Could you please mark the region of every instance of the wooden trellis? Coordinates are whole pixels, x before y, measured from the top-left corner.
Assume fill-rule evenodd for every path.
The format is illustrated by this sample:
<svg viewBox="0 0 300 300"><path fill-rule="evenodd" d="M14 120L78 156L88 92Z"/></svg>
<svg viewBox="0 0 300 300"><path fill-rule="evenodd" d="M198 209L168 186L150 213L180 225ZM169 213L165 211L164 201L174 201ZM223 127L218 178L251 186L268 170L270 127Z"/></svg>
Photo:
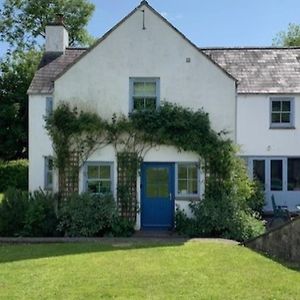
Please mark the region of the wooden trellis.
<svg viewBox="0 0 300 300"><path fill-rule="evenodd" d="M65 199L70 195L74 193L78 193L79 191L79 156L77 152L72 152L67 164L64 170L59 170L59 188L60 194L62 199Z"/></svg>
<svg viewBox="0 0 300 300"><path fill-rule="evenodd" d="M118 210L121 217L131 221L135 221L137 212L137 174L139 162L138 157L136 153L120 152L117 156L118 165L117 163L118 179L117 198Z"/></svg>

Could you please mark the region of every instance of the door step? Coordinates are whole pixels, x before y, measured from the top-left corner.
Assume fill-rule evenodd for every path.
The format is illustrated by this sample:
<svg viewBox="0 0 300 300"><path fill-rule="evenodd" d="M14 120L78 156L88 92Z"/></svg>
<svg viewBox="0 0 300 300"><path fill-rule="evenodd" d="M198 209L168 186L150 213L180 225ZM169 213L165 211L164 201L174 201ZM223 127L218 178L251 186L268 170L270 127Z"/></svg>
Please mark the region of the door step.
<svg viewBox="0 0 300 300"><path fill-rule="evenodd" d="M133 237L142 238L183 238L183 236L177 235L179 234L173 231L163 230L142 230L140 231L136 231L133 235Z"/></svg>

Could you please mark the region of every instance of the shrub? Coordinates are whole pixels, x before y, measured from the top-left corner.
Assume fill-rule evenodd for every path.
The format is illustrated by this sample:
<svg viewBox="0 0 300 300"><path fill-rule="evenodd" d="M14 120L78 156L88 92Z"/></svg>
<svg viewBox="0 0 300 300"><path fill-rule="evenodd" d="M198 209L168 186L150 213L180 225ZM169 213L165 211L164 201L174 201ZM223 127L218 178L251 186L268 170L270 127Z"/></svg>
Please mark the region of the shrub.
<svg viewBox="0 0 300 300"><path fill-rule="evenodd" d="M104 234L109 232L112 226L114 219L117 215L114 198L110 195L94 195L85 193L80 195L75 194L67 198L61 205L59 212L59 221L58 230L66 236L79 237L103 236Z"/></svg>
<svg viewBox="0 0 300 300"><path fill-rule="evenodd" d="M5 193L2 201L0 204L0 236L15 236L20 235L24 227L25 221L25 213L28 207L28 193L13 188L9 188Z"/></svg>
<svg viewBox="0 0 300 300"><path fill-rule="evenodd" d="M0 161L0 192L2 192L6 191L9 187L13 187L17 189L23 190L27 190L28 184L28 161L26 160L15 160L17 161L12 161L6 162Z"/></svg>
<svg viewBox="0 0 300 300"><path fill-rule="evenodd" d="M36 236L34 237L43 236L56 236L59 234L56 230L58 224L58 220L55 212L55 208L57 205L57 195L50 193L46 193L41 190L40 191L36 191L29 195L28 206L25 213L25 222L24 227L22 233L25 236Z"/></svg>
<svg viewBox="0 0 300 300"><path fill-rule="evenodd" d="M215 185L211 183L206 185L205 198L201 201L191 202L190 207L194 217L189 219L182 211L177 210L176 217L177 222L176 227L178 232L186 234L193 237L203 236L210 237L223 237L243 241L254 237L263 233L265 229L263 224L257 211L261 211L263 204L263 196L261 191L253 182L249 180L245 171L243 163L237 158L232 157L231 165L232 163L231 177L223 181L219 181L214 178L208 178L207 181L215 181Z"/></svg>
<svg viewBox="0 0 300 300"><path fill-rule="evenodd" d="M136 222L132 221L119 217L116 217L113 221L111 230L111 234L114 236L119 237L130 237L135 231L134 227L135 223Z"/></svg>
<svg viewBox="0 0 300 300"><path fill-rule="evenodd" d="M5 192L3 200L0 204L0 235L5 236L51 236L56 235L57 219L55 212L55 205L57 201L57 197L49 193L45 193L42 191L36 191L32 194L12 188L10 188Z"/></svg>

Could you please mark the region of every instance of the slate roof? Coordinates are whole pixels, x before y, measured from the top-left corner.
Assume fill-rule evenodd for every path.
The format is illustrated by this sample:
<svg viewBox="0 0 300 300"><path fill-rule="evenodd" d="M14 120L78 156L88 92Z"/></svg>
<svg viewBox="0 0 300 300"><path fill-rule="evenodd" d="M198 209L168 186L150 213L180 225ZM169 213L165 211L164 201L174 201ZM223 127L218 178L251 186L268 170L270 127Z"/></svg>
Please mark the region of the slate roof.
<svg viewBox="0 0 300 300"><path fill-rule="evenodd" d="M27 92L29 94L51 94L53 91L55 78L60 74L72 63L87 49L84 48L67 48L64 55L61 53L59 54L51 52L46 52L43 56L40 63L38 68L32 81Z"/></svg>
<svg viewBox="0 0 300 300"><path fill-rule="evenodd" d="M238 93L243 94L277 94L300 93L300 48L293 48L200 48L203 52L235 78L238 80ZM41 61L40 65L28 90L28 94L49 94L53 92L54 84L54 80L78 60L80 56L88 49L84 48L67 48L64 55L52 53L45 53Z"/></svg>
<svg viewBox="0 0 300 300"><path fill-rule="evenodd" d="M300 48L271 48L202 48L202 50L233 76L238 79L238 93L252 94L271 93L300 93Z"/></svg>

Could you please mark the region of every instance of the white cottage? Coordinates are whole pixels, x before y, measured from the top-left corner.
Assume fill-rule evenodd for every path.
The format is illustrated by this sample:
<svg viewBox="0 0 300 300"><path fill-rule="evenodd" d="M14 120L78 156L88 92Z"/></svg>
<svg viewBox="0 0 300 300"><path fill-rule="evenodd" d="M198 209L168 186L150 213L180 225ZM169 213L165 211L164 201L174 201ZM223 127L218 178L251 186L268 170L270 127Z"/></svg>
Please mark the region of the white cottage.
<svg viewBox="0 0 300 300"><path fill-rule="evenodd" d="M57 190L57 179L52 168L53 151L50 140L44 128L44 116L62 101L78 107L97 112L102 118L111 119L113 113L127 115L135 109L137 105L149 105L158 107L164 100L197 110L201 108L208 112L213 127L216 131L227 130L232 140L241 145L241 155L246 157L252 173L265 183L267 200L273 192L279 200L295 211L297 203L297 188L299 184L296 177L300 166L300 159L296 159L298 142L296 138L298 125L296 117L297 105L297 93L300 89L300 82L297 90L286 77L270 80L264 66L256 56L262 56L272 70L280 63L285 66L285 60L280 61L278 57L270 60L267 53L291 53L287 61L300 67L296 49L292 50L230 49L199 49L146 2L142 1L140 5L88 49L68 47L68 33L62 23L52 24L46 27L46 49L38 70L28 90L29 100L29 190L35 190L39 188ZM198 156L193 153L179 152L173 147L160 146L152 149L145 155L141 175L137 182L138 199L140 210L137 217L137 228L173 228L175 203L187 209L190 198L200 198L203 189L203 175L200 170ZM91 155L80 173L80 192L92 190L98 191L104 188L116 195L117 175L116 153L111 145ZM160 197L147 195L146 187L153 179L158 184L168 185L168 193ZM258 77L262 77L261 90L257 90L252 80L256 82ZM295 68L293 76L299 78L300 71ZM292 90L285 90L288 85ZM248 59L247 52L252 53ZM282 71L279 76L286 74Z"/></svg>

